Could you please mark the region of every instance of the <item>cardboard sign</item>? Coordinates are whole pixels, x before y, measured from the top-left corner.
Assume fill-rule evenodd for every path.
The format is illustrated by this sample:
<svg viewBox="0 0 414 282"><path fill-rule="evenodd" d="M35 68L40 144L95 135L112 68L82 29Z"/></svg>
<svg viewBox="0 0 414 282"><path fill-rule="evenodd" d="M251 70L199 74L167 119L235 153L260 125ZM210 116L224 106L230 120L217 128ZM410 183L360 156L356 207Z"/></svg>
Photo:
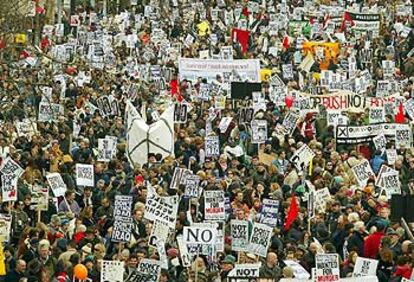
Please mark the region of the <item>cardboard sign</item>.
<svg viewBox="0 0 414 282"><path fill-rule="evenodd" d="M270 244L270 240L273 234L273 228L267 225L259 223L254 223L252 233L250 237L249 244L249 252L256 254L262 257L266 257L268 248L269 248Z"/></svg>
<svg viewBox="0 0 414 282"><path fill-rule="evenodd" d="M413 147L412 146L412 133L411 128L409 125L403 124L397 124L395 130L395 145L397 149L407 148L406 149Z"/></svg>
<svg viewBox="0 0 414 282"><path fill-rule="evenodd" d="M315 259L316 261L316 281L320 282L325 281L340 281L340 274L339 265L338 254L317 254Z"/></svg>
<svg viewBox="0 0 414 282"><path fill-rule="evenodd" d="M164 222L159 221L155 221L152 228L151 233L149 237L149 245L156 247L156 242L159 241L166 242L168 237L169 232L169 228L167 224Z"/></svg>
<svg viewBox="0 0 414 282"><path fill-rule="evenodd" d="M124 280L124 270L125 272L124 263L121 261L114 261L102 260L101 265L101 282L123 282Z"/></svg>
<svg viewBox="0 0 414 282"><path fill-rule="evenodd" d="M252 143L254 144L258 144L265 143L268 137L267 134L267 121L265 120L254 120L251 122L252 132Z"/></svg>
<svg viewBox="0 0 414 282"><path fill-rule="evenodd" d="M297 113L290 111L285 117L282 123L282 127L284 128L285 132L285 134L292 135L295 129L300 116Z"/></svg>
<svg viewBox="0 0 414 282"><path fill-rule="evenodd" d="M220 191L217 190L213 191L204 191L205 207L205 219L208 220L224 220L225 218L225 204L224 191Z"/></svg>
<svg viewBox="0 0 414 282"><path fill-rule="evenodd" d="M278 200L267 199L263 199L263 204L260 213L259 220L257 220L261 223L266 224L273 227L276 227L278 220L278 213L280 204Z"/></svg>
<svg viewBox="0 0 414 282"><path fill-rule="evenodd" d="M206 156L207 158L214 157L218 157L220 154L220 150L219 137L217 136L206 136L205 139L205 150Z"/></svg>
<svg viewBox="0 0 414 282"><path fill-rule="evenodd" d="M380 150L382 151L386 149L387 141L387 140L384 134L381 134L373 138L373 142L376 150Z"/></svg>
<svg viewBox="0 0 414 282"><path fill-rule="evenodd" d="M188 105L183 103L176 103L174 109L174 122L177 123L185 123L187 122L188 110Z"/></svg>
<svg viewBox="0 0 414 282"><path fill-rule="evenodd" d="M397 157L397 154L396 149L387 149L386 151L387 161L389 165L394 165Z"/></svg>
<svg viewBox="0 0 414 282"><path fill-rule="evenodd" d="M359 164L352 167L352 170L358 183L361 188L363 188L367 185L367 181L371 178L376 176L375 175L372 169L368 160L365 160Z"/></svg>
<svg viewBox="0 0 414 282"><path fill-rule="evenodd" d="M231 220L231 226L232 250L235 251L239 251L243 252L248 251L249 239L248 225L248 221L240 220Z"/></svg>
<svg viewBox="0 0 414 282"><path fill-rule="evenodd" d="M355 265L352 276L355 277L375 276L376 274L378 264L378 260L360 257L357 257Z"/></svg>
<svg viewBox="0 0 414 282"><path fill-rule="evenodd" d="M107 162L111 161L116 155L117 138L113 138L99 138L98 141L98 154L97 159L98 161Z"/></svg>
<svg viewBox="0 0 414 282"><path fill-rule="evenodd" d="M93 165L85 164L76 164L76 182L77 186L85 186L94 187L94 170Z"/></svg>
<svg viewBox="0 0 414 282"><path fill-rule="evenodd" d="M14 174L3 174L1 175L2 189L2 200L3 202L7 202L11 201L12 202L17 201L17 179Z"/></svg>
<svg viewBox="0 0 414 282"><path fill-rule="evenodd" d="M148 195L146 201L144 217L145 218L153 221L158 220L167 223L170 228L175 228L176 216L178 208L178 196L165 197L161 197L156 194L155 191L148 191Z"/></svg>
<svg viewBox="0 0 414 282"><path fill-rule="evenodd" d="M12 217L11 215L5 214L0 213L0 235L1 233L4 237L4 242L9 242L10 240L11 231Z"/></svg>
<svg viewBox="0 0 414 282"><path fill-rule="evenodd" d="M65 196L64 195L67 189L67 187L60 174L61 173L50 173L46 175L47 180L52 191L55 197Z"/></svg>
<svg viewBox="0 0 414 282"><path fill-rule="evenodd" d="M315 154L312 150L308 145L304 144L299 149L295 151L290 160L290 161L299 171L303 171L309 164L315 155Z"/></svg>
<svg viewBox="0 0 414 282"><path fill-rule="evenodd" d="M250 108L241 108L238 113L239 119L239 123L242 124L246 123L249 124L252 122L254 115L254 109Z"/></svg>
<svg viewBox="0 0 414 282"><path fill-rule="evenodd" d="M292 260L284 260L284 262L285 264L293 269L294 277L298 279L303 279L305 280L310 278L310 274L297 262Z"/></svg>
<svg viewBox="0 0 414 282"><path fill-rule="evenodd" d="M114 223L111 240L115 242L129 242L131 239L133 225L132 218L132 208L133 200L132 196L117 195L115 196L114 213L115 223Z"/></svg>
<svg viewBox="0 0 414 282"><path fill-rule="evenodd" d="M192 198L198 198L200 195L199 185L200 181L200 177L197 175L189 175L186 179L185 193L183 194L187 197Z"/></svg>
<svg viewBox="0 0 414 282"><path fill-rule="evenodd" d="M385 111L383 107L373 107L375 108L370 108L369 115L369 123L371 124L375 124L385 122Z"/></svg>
<svg viewBox="0 0 414 282"><path fill-rule="evenodd" d="M2 174L7 174L7 175L11 174L15 176L14 177L18 179L24 173L24 169L19 166L14 160L9 157L8 157L2 162L1 166L0 171Z"/></svg>
<svg viewBox="0 0 414 282"><path fill-rule="evenodd" d="M170 184L170 189L178 189L178 188L181 183L185 184L186 182L186 177L191 174L191 171L185 168L183 168L175 167L173 177Z"/></svg>
<svg viewBox="0 0 414 282"><path fill-rule="evenodd" d="M201 227L203 226L184 226L183 233L184 242L186 242L186 244L205 245L210 245L215 244L216 241L217 231L216 229L209 226Z"/></svg>
<svg viewBox="0 0 414 282"><path fill-rule="evenodd" d="M161 266L160 262L155 260L149 259L142 259L137 268L137 271L141 272L145 274L149 275L148 280L145 281L151 282L155 282L159 281L159 279L161 272Z"/></svg>
<svg viewBox="0 0 414 282"><path fill-rule="evenodd" d="M261 263L257 263L255 264L236 264L234 268L228 273L228 277L231 278L230 281L234 281L231 279L239 279L258 278L259 276L259 270L261 266Z"/></svg>

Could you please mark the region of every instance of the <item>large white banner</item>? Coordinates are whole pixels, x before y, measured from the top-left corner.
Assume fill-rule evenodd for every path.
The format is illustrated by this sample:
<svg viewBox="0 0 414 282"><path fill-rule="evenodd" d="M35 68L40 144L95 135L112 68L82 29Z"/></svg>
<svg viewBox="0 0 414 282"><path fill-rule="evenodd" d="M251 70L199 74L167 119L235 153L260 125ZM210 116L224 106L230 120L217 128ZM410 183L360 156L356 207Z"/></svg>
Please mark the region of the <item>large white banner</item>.
<svg viewBox="0 0 414 282"><path fill-rule="evenodd" d="M260 82L260 60L256 59L236 60L201 59L187 58L179 58L179 74L181 79L195 80L200 77L205 78L209 81L214 81L217 75L221 75L223 78L223 74L236 73L241 77L242 81L248 80L250 82Z"/></svg>

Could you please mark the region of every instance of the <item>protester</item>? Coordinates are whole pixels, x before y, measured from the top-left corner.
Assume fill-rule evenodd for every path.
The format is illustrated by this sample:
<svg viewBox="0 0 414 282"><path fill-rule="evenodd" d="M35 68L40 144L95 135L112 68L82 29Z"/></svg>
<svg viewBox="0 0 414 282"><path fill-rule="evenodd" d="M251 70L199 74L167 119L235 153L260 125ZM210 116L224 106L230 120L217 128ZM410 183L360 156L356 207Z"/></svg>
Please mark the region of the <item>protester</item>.
<svg viewBox="0 0 414 282"><path fill-rule="evenodd" d="M1 177L0 238L0 281L69 281L89 279L93 281L226 281L230 278L280 280L299 279L325 281L328 272L337 279L365 276L383 281L396 281L413 278L414 246L411 225L414 220L410 196L414 195L414 153L412 128L414 117L414 35L413 6L411 1L163 1L74 1L53 7L42 7L42 1L33 1L34 16L27 14L31 32L20 30L0 37L0 173Z"/></svg>

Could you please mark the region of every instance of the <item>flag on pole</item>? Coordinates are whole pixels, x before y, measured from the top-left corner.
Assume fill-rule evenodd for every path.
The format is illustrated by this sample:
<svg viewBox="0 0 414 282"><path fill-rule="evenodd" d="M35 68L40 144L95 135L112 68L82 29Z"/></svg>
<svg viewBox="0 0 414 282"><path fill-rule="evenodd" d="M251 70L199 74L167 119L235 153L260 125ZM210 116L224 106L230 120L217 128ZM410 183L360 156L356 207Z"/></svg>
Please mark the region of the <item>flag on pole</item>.
<svg viewBox="0 0 414 282"><path fill-rule="evenodd" d="M298 216L299 210L297 200L295 195L293 195L288 212L284 226L285 231L286 230L290 230L289 229L291 225Z"/></svg>

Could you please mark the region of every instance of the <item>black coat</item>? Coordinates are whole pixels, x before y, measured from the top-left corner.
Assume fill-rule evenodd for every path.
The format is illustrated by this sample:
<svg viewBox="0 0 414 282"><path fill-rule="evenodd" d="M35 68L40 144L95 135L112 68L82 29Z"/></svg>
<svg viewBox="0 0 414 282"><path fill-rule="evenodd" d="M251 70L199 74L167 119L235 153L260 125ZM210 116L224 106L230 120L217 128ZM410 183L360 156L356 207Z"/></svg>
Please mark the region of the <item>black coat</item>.
<svg viewBox="0 0 414 282"><path fill-rule="evenodd" d="M358 256L363 256L364 252L364 238L360 232L355 232L349 237L348 242L347 249L349 252L354 251L358 252Z"/></svg>

